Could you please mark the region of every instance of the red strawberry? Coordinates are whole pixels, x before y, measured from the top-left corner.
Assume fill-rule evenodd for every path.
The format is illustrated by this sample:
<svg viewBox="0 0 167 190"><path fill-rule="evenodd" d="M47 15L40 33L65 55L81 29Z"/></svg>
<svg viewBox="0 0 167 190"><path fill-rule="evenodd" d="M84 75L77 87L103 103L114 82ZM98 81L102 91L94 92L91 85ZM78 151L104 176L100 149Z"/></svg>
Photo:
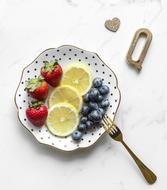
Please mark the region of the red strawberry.
<svg viewBox="0 0 167 190"><path fill-rule="evenodd" d="M62 75L63 72L61 67L58 63L56 59L55 61L47 62L49 61L44 61L45 64L44 67L41 68L41 74L44 78L51 86L55 87L59 85Z"/></svg>
<svg viewBox="0 0 167 190"><path fill-rule="evenodd" d="M48 108L42 103L44 102L38 101L34 101L31 103L32 104L28 106L30 107L26 109L26 115L29 120L34 126L41 127L43 126L46 120L48 113Z"/></svg>
<svg viewBox="0 0 167 190"><path fill-rule="evenodd" d="M44 78L41 76L40 75L37 79L33 79L29 80L27 86L27 90L31 97L36 98L34 99L42 100L42 101L46 99L48 95L48 84L45 80L44 82Z"/></svg>

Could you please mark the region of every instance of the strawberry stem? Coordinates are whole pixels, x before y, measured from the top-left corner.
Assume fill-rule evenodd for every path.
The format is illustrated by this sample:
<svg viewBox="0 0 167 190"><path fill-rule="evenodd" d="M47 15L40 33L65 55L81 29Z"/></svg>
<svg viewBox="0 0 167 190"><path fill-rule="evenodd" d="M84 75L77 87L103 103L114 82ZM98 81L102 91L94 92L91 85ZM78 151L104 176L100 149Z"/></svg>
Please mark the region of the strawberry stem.
<svg viewBox="0 0 167 190"><path fill-rule="evenodd" d="M56 67L58 63L58 61L56 58L53 62L53 60L49 61L51 62L45 61L42 62L45 64L43 68L44 68L45 72L52 72Z"/></svg>
<svg viewBox="0 0 167 190"><path fill-rule="evenodd" d="M29 107L32 108L38 108L45 103L42 101L31 101L33 102L29 103Z"/></svg>
<svg viewBox="0 0 167 190"><path fill-rule="evenodd" d="M41 76L40 75L37 79L35 78L36 79L32 79L28 81L27 80L27 85L26 89L30 92L36 91L35 90L35 89L41 86L43 81L44 81L44 78Z"/></svg>

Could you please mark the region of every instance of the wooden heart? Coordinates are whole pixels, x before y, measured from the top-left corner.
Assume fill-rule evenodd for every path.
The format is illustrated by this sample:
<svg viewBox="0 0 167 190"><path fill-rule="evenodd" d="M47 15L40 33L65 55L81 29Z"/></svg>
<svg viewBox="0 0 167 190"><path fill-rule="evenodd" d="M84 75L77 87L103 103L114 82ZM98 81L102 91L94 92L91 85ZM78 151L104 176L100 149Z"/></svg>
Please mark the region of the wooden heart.
<svg viewBox="0 0 167 190"><path fill-rule="evenodd" d="M106 20L105 25L105 27L109 30L113 32L115 32L119 29L120 23L120 22L119 18L115 18L117 17L113 18L112 20Z"/></svg>

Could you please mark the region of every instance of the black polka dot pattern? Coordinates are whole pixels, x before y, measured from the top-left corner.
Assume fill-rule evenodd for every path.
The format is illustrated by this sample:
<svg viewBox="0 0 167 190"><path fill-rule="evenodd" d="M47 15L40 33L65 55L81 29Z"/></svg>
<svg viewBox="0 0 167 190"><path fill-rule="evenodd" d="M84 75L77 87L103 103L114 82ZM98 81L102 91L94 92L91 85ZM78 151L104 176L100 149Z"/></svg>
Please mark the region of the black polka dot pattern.
<svg viewBox="0 0 167 190"><path fill-rule="evenodd" d="M96 54L85 51L72 46L63 46L56 49L49 49L45 51L37 57L35 61L24 70L23 74L18 90L16 94L16 102L19 112L20 119L24 126L36 137L39 142L46 144L56 147L63 150L73 150L77 148L87 147L93 144L104 132L104 128L100 125L95 127L90 131L86 131L82 138L80 142L74 142L70 136L62 138L58 137L54 135L48 130L46 126L39 129L33 126L28 120L26 116L25 111L28 106L28 104L32 99L27 93L26 87L27 81L33 78L37 78L40 73L40 68L44 65L43 61L49 61L57 59L59 63L63 68L67 65L74 62L78 62L81 64L85 64L92 69L93 77L101 77L105 84L109 86L111 90L108 97L110 102L109 110L108 111L112 119L115 117L117 108L119 104L120 99L119 90L117 86L117 82L114 73L109 69L107 65L104 64Z"/></svg>

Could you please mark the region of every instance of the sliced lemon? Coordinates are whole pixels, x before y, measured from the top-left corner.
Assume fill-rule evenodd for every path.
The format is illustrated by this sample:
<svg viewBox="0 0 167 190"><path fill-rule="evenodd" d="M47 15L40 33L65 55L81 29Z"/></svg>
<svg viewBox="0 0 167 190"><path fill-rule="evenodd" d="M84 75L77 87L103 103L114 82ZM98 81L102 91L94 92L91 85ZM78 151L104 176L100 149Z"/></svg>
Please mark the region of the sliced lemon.
<svg viewBox="0 0 167 190"><path fill-rule="evenodd" d="M48 116L46 121L46 125L47 125L49 131L55 135L63 137L66 136L70 135L74 130L76 130L79 120L78 113L76 109L71 105L67 103L61 103L55 105L49 109Z"/></svg>
<svg viewBox="0 0 167 190"><path fill-rule="evenodd" d="M82 104L82 98L81 96L76 89L72 87L67 85L62 85L64 86L60 86L56 88L55 89L51 94L49 100L49 107L51 107L56 104L59 103L68 103L74 106L77 110L79 112L81 108Z"/></svg>
<svg viewBox="0 0 167 190"><path fill-rule="evenodd" d="M84 64L78 63L74 63L72 64L71 64L66 67L65 67L63 76L61 84L64 85L68 85L72 86L77 89L80 94L82 95L86 94L89 90L92 84L92 74L90 68Z"/></svg>

